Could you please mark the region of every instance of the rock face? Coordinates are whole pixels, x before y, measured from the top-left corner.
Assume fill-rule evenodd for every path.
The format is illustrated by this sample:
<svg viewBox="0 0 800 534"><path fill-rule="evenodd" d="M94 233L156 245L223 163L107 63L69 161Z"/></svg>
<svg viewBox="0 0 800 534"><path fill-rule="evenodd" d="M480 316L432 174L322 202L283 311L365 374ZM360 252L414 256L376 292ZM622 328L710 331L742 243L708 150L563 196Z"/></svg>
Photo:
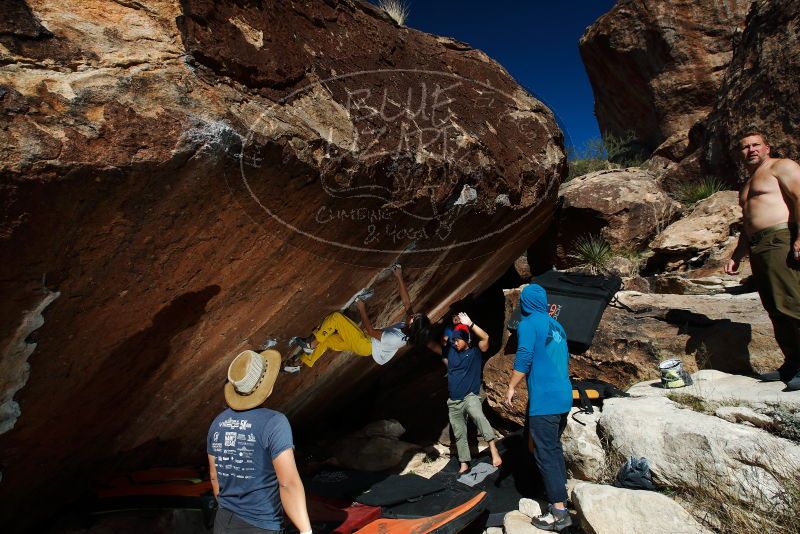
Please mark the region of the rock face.
<svg viewBox="0 0 800 534"><path fill-rule="evenodd" d="M742 213L738 200L738 193L734 191L720 191L697 203L689 214L669 226L655 238L649 247L654 253L650 264L669 262L673 267L684 264L689 260L705 253L726 240L730 236L736 225L741 223Z"/></svg>
<svg viewBox="0 0 800 534"><path fill-rule="evenodd" d="M577 408L572 408L567 424L562 437L562 444L567 467L572 476L581 480L601 482L606 470L606 454L597 432L597 426L600 416L600 410L595 410L593 414L579 413Z"/></svg>
<svg viewBox="0 0 800 534"><path fill-rule="evenodd" d="M590 26L580 40L580 52L595 94L595 112L602 132L620 137L630 132L651 151L676 134L686 139L689 129L711 111L733 51L733 37L743 26L751 0L732 0L721 2L710 0L622 0Z"/></svg>
<svg viewBox="0 0 800 534"><path fill-rule="evenodd" d="M747 19L747 24L728 68L713 111L706 121L706 135L702 147L705 165L719 176L732 180L737 174L738 154L731 150L737 133L742 129L755 127L766 133L775 153L797 160L800 156L800 95L796 82L800 75L800 36L797 31L800 20L800 5L792 0L768 0L755 3Z"/></svg>
<svg viewBox="0 0 800 534"><path fill-rule="evenodd" d="M570 256L574 251L575 240L584 235L600 235L615 249L641 249L674 219L680 205L669 197L659 186L654 176L647 171L631 168L596 172L571 180L562 186L559 193L563 200L554 223L556 236L552 239L556 242L555 263L559 268L575 264L576 260ZM543 253L536 249L528 255Z"/></svg>
<svg viewBox="0 0 800 534"><path fill-rule="evenodd" d="M582 355L572 357L572 371L589 377L593 371L601 377L622 387L630 385L619 381L638 376L643 379L657 376L657 364L664 359L680 357L689 370L708 367L725 371L749 373L773 369L782 363L782 354L774 340L773 330L756 294L736 295L667 295L620 292L618 298L621 305L630 309L610 307L606 310L591 348Z"/></svg>
<svg viewBox="0 0 800 534"><path fill-rule="evenodd" d="M728 422L711 415L691 411L665 398L655 397L641 397L630 399L611 399L606 401L599 425L615 449L625 456L645 457L649 460L655 485L667 487L717 491L733 499L750 502L760 507L766 505L784 490L784 485L796 480L796 471L800 463L800 446L788 440L773 436L763 430Z"/></svg>
<svg viewBox="0 0 800 534"><path fill-rule="evenodd" d="M620 304L607 307L590 348L582 354L570 356L570 374L578 378L600 378L625 390L633 382L658 378L658 364L665 359L680 358L691 373L701 367L741 373L763 372L774 369L783 362L783 356L775 341L771 324L756 293L737 295L726 294L708 295L647 294L631 291L621 291L616 296ZM508 345L507 335L501 345L506 348L488 360L484 367L484 387L488 403L502 418L524 426L527 404L527 390L524 382L519 385L512 409L503 403L514 360L513 348ZM518 300L519 290L506 291L508 315Z"/></svg>
<svg viewBox="0 0 800 534"><path fill-rule="evenodd" d="M335 443L331 450L337 463L347 468L370 472L381 471L397 467L405 457L419 449L417 445L397 439L406 431L398 421L389 420L387 421L377 421L349 436L344 437Z"/></svg>
<svg viewBox="0 0 800 534"><path fill-rule="evenodd" d="M760 414L773 414L779 409L800 413L800 397L790 392L783 392L785 385L780 382L762 382L757 379L745 376L734 375L707 368L692 375L694 384L674 391L677 395L687 395L697 398L715 408L719 405L723 408L742 407L757 411ZM636 384L627 390L631 396L665 396L671 392L658 386L659 381L650 381Z"/></svg>
<svg viewBox="0 0 800 534"><path fill-rule="evenodd" d="M571 499L575 506L583 528L589 534L633 534L641 532L667 534L680 533L710 533L711 531L704 528L683 508L679 504L668 497L657 492L633 490L597 484L580 483L572 490Z"/></svg>
<svg viewBox="0 0 800 534"><path fill-rule="evenodd" d="M57 507L67 493L78 496L96 473L161 463L204 462L202 445L208 421L222 408L221 382L231 356L275 336L283 352L288 336L308 333L325 314L342 306L359 288L373 284L377 295L368 305L376 326L401 317L393 282L379 279L381 270L400 258L416 305L438 319L446 304L488 285L513 261L546 225L564 169L563 138L550 112L485 55L463 43L399 27L371 4L360 1L225 3L198 0L138 2L11 0L0 7L0 207L0 340L2 368L14 357L13 400L3 407L7 432L1 436L3 520L24 518L23 507L47 500ZM279 379L269 405L287 411L298 429L325 416L369 379L388 371L367 360L331 354L310 370ZM40 314L45 322L20 345L19 335L48 292L61 294ZM48 477L30 477L30 464Z"/></svg>

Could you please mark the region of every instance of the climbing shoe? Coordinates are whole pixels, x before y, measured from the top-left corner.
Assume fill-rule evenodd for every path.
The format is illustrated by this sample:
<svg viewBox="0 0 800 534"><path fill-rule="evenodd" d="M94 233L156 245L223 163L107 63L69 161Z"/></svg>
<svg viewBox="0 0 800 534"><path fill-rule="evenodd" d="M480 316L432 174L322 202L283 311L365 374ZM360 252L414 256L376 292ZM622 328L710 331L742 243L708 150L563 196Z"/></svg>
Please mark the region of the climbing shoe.
<svg viewBox="0 0 800 534"><path fill-rule="evenodd" d="M370 288L363 288L356 294L355 299L357 301L365 301L373 297L374 293L374 289Z"/></svg>
<svg viewBox="0 0 800 534"><path fill-rule="evenodd" d="M568 510L564 509L563 510L554 508L552 505L549 505L548 512L532 519L532 525L541 530L552 531L558 532L572 525L572 522Z"/></svg>
<svg viewBox="0 0 800 534"><path fill-rule="evenodd" d="M312 354L314 350L310 343L307 339L297 336L293 336L289 341L289 345L292 346L292 345L297 346L306 354Z"/></svg>
<svg viewBox="0 0 800 534"><path fill-rule="evenodd" d="M257 348L257 352L262 352L272 348L272 347L276 346L278 342L275 338L269 338Z"/></svg>

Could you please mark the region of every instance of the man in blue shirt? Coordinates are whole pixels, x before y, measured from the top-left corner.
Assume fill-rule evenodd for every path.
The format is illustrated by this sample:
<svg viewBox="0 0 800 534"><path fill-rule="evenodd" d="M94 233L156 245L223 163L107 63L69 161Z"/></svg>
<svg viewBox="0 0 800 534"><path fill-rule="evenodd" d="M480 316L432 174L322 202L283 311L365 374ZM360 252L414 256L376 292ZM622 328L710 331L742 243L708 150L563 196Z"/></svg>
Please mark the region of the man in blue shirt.
<svg viewBox="0 0 800 534"><path fill-rule="evenodd" d="M489 335L473 322L466 313L459 313L459 320L464 329L455 329L451 332L448 340L446 358L449 399L447 400L449 419L456 441L456 446L460 463L459 473L468 471L471 457L467 436L467 415L474 421L484 439L488 443L492 459L492 464L496 467L501 466L502 460L495 443L494 431L482 411L482 402L479 395L481 383L482 361L482 352L489 349ZM470 331L474 333L479 340L477 346L469 346ZM432 343L428 347L442 355L442 344Z"/></svg>
<svg viewBox="0 0 800 534"><path fill-rule="evenodd" d="M245 351L238 355L229 366L227 382L224 389L226 403L229 407L217 416L210 426L207 438L207 450L212 487L219 504L214 526L214 534L278 533L282 531L284 511L301 534L311 534L311 527L306 506L304 488L295 463L291 428L287 419L282 413L259 407L271 393L281 365L281 356L277 351L268 350L261 353Z"/></svg>
<svg viewBox="0 0 800 534"><path fill-rule="evenodd" d="M560 439L567 422L567 416L572 404L572 390L568 369L569 356L566 335L561 325L547 314L547 297L543 288L535 283L524 288L520 296L520 306L522 317L517 331L518 347L505 401L508 406L512 405L516 385L527 375L527 383L529 399L529 426L534 445L534 459L542 476L550 506L548 512L532 520L533 525L544 530L559 531L571 525L571 519L566 508L566 468Z"/></svg>

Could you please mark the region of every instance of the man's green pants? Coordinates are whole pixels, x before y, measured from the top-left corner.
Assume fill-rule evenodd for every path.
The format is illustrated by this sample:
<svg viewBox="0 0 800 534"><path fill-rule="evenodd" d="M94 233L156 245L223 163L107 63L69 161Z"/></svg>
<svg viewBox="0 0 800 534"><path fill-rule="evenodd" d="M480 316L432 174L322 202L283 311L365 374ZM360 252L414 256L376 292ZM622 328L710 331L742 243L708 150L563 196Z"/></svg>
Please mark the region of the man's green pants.
<svg viewBox="0 0 800 534"><path fill-rule="evenodd" d="M794 259L791 247L793 235L785 225L779 225L756 233L750 240L750 259L754 280L763 306L768 313L773 325L776 340L785 357L784 371L793 374L800 370L800 262Z"/></svg>
<svg viewBox="0 0 800 534"><path fill-rule="evenodd" d="M482 411L482 402L480 397L473 393L468 393L464 399L460 400L447 399L449 418L456 442L456 446L460 462L469 463L471 456L467 436L467 424L466 417L469 416L475 423L484 440L488 442L495 439L495 434L490 424Z"/></svg>

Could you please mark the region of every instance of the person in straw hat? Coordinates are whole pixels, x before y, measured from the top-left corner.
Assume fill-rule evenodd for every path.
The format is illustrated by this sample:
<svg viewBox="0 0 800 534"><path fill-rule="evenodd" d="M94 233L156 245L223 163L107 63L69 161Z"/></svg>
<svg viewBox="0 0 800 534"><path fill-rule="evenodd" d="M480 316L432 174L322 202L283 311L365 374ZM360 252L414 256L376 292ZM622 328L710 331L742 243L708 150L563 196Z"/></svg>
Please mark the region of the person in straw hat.
<svg viewBox="0 0 800 534"><path fill-rule="evenodd" d="M214 494L219 504L214 526L214 534L231 533L245 534L283 531L283 511L302 534L311 534L311 529L303 486L295 462L291 427L285 415L260 406L272 392L281 364L281 354L271 349L260 353L248 350L235 357L228 369L228 380L224 388L224 395L228 408L218 415L210 426L207 439L207 449L210 473Z"/></svg>

